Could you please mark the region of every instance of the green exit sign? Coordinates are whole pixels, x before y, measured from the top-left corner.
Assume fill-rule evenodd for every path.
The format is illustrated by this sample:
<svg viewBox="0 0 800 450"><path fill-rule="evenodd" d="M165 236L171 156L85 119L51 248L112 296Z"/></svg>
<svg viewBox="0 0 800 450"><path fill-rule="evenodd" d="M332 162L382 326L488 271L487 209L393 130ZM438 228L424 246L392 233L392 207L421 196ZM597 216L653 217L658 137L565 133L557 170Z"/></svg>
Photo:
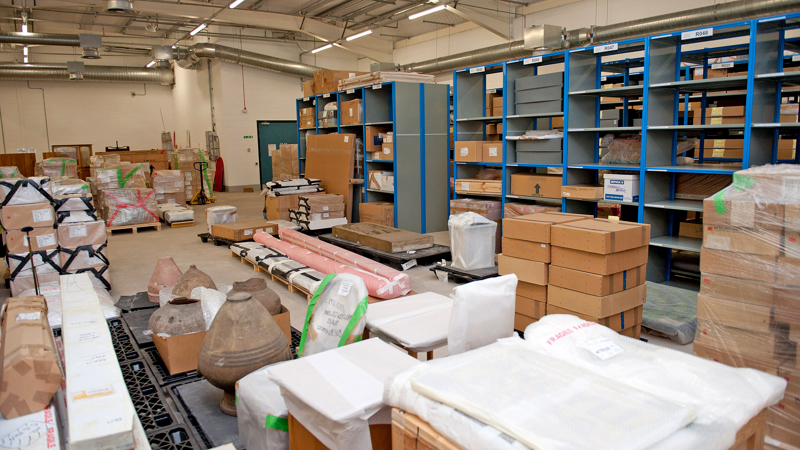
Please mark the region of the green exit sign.
<svg viewBox="0 0 800 450"><path fill-rule="evenodd" d="M245 139L253 139L253 136L251 135L246 135L242 137Z"/></svg>

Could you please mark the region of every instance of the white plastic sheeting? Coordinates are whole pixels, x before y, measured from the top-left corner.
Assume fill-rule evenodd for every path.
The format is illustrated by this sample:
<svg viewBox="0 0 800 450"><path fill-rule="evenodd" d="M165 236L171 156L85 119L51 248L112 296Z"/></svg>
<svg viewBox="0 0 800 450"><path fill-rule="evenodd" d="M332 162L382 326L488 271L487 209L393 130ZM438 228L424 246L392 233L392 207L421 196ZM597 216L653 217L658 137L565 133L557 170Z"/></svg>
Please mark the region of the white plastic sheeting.
<svg viewBox="0 0 800 450"><path fill-rule="evenodd" d="M212 322L222 305L226 300L228 292L232 289L232 285L223 284L215 282L217 290L206 288L201 286L193 289L189 297L200 301L206 326L206 330L210 328ZM172 294L174 286L162 289L159 293L159 305L162 307L178 296ZM161 337L168 337L165 334Z"/></svg>
<svg viewBox="0 0 800 450"><path fill-rule="evenodd" d="M516 303L516 289L518 280L516 274L511 274L473 282L455 287L453 296L454 301L449 323L448 342L448 355L453 355L481 347L493 343L498 339L511 336L514 332L514 318Z"/></svg>
<svg viewBox="0 0 800 450"><path fill-rule="evenodd" d="M448 223L450 236L453 267L462 270L474 270L494 266L497 223L473 212L467 212L450 216Z"/></svg>
<svg viewBox="0 0 800 450"><path fill-rule="evenodd" d="M237 403L237 417L240 439L245 448L249 450L289 450L288 421L288 411L279 386L271 380L269 371L277 365L270 365L251 373L238 381L236 393Z"/></svg>
<svg viewBox="0 0 800 450"><path fill-rule="evenodd" d="M448 342L448 329L453 303L451 298L431 292L427 292L374 303L369 306L367 313L367 328L377 333L391 341L397 342L405 348L417 352L424 352L445 346Z"/></svg>
<svg viewBox="0 0 800 450"><path fill-rule="evenodd" d="M224 205L217 206L213 206L206 209L206 213L208 233L212 234L212 225L219 224L232 223L236 222L236 207Z"/></svg>
<svg viewBox="0 0 800 450"><path fill-rule="evenodd" d="M32 177L27 179L21 178L3 179L0 183L0 202L1 206L16 205L38 203L48 203L52 201L52 197L51 182L49 177Z"/></svg>

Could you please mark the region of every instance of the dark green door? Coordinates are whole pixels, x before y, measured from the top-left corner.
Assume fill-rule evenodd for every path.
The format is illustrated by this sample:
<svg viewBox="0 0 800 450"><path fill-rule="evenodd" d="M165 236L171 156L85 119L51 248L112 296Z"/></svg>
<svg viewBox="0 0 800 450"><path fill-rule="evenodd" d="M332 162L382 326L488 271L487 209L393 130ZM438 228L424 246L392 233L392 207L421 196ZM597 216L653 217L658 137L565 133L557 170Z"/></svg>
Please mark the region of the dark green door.
<svg viewBox="0 0 800 450"><path fill-rule="evenodd" d="M257 128L258 132L260 177L262 186L265 183L272 180L272 159L270 155L270 150L277 149L280 144L297 144L297 121L259 121Z"/></svg>

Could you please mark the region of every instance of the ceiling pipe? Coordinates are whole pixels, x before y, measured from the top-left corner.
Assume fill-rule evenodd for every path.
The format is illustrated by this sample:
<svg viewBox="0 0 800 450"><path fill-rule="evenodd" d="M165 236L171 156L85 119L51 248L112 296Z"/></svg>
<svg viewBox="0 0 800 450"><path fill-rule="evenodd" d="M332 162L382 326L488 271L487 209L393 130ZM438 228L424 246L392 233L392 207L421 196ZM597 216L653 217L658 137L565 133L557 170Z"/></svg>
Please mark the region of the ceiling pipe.
<svg viewBox="0 0 800 450"><path fill-rule="evenodd" d="M226 62L307 78L313 78L314 71L321 69L319 67L302 63L244 50L217 44L199 43L189 47L184 61L178 61L178 65L184 68L194 68L199 60L203 58L216 59Z"/></svg>
<svg viewBox="0 0 800 450"><path fill-rule="evenodd" d="M83 74L82 81L91 82L132 83L143 83L167 85L173 84L175 78L171 69L153 69L130 67L86 65ZM70 81L70 73L66 65L22 64L0 64L0 81Z"/></svg>
<svg viewBox="0 0 800 450"><path fill-rule="evenodd" d="M800 0L740 0L733 2L720 4L632 21L609 25L575 29L566 32L565 46L575 47L634 38L657 34L720 24L735 21L740 21L800 11ZM467 67L531 56L534 52L525 48L523 40L513 42L434 59L400 66L400 70L427 73L440 73Z"/></svg>
<svg viewBox="0 0 800 450"><path fill-rule="evenodd" d="M59 46L63 46L80 47L80 35L64 34L25 33L19 32L0 32L0 44L44 45Z"/></svg>

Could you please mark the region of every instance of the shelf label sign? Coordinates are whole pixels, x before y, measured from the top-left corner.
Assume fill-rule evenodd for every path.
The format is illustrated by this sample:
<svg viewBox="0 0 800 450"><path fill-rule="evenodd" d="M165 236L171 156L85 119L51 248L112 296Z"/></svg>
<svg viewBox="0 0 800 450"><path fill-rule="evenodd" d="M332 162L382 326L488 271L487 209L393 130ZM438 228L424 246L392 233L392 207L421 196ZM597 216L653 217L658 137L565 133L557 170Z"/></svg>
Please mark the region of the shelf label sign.
<svg viewBox="0 0 800 450"><path fill-rule="evenodd" d="M600 53L618 50L618 46L617 42L612 44L608 44L594 47L593 51L595 54Z"/></svg>
<svg viewBox="0 0 800 450"><path fill-rule="evenodd" d="M606 76L602 76L601 78L601 82L603 82L607 81L607 77Z"/></svg>
<svg viewBox="0 0 800 450"><path fill-rule="evenodd" d="M485 66L481 66L481 67L470 68L469 71L470 74L480 73L485 72Z"/></svg>
<svg viewBox="0 0 800 450"><path fill-rule="evenodd" d="M372 86L372 88L373 90L382 89L382 85L380 84L376 84Z"/></svg>
<svg viewBox="0 0 800 450"><path fill-rule="evenodd" d="M725 63L720 63L712 64L710 69L715 70L729 68L733 68L735 63L731 62L723 62Z"/></svg>
<svg viewBox="0 0 800 450"><path fill-rule="evenodd" d="M304 96L303 101L309 101L309 97L305 97Z"/></svg>
<svg viewBox="0 0 800 450"><path fill-rule="evenodd" d="M528 65L532 64L541 63L542 62L542 58L541 56L537 56L535 57L525 58L523 61L523 65Z"/></svg>
<svg viewBox="0 0 800 450"><path fill-rule="evenodd" d="M791 57L793 62L800 61L800 55L795 55Z"/></svg>
<svg viewBox="0 0 800 450"><path fill-rule="evenodd" d="M713 28L708 28L704 29L683 32L681 35L681 40L688 40L713 36Z"/></svg>
<svg viewBox="0 0 800 450"><path fill-rule="evenodd" d="M327 94L323 94L323 98L328 98L330 97L330 93L325 93Z"/></svg>
<svg viewBox="0 0 800 450"><path fill-rule="evenodd" d="M353 94L355 91L355 89L350 89L345 92L348 94Z"/></svg>
<svg viewBox="0 0 800 450"><path fill-rule="evenodd" d="M494 94L498 91L495 89L489 89L488 91L487 89L487 94Z"/></svg>

